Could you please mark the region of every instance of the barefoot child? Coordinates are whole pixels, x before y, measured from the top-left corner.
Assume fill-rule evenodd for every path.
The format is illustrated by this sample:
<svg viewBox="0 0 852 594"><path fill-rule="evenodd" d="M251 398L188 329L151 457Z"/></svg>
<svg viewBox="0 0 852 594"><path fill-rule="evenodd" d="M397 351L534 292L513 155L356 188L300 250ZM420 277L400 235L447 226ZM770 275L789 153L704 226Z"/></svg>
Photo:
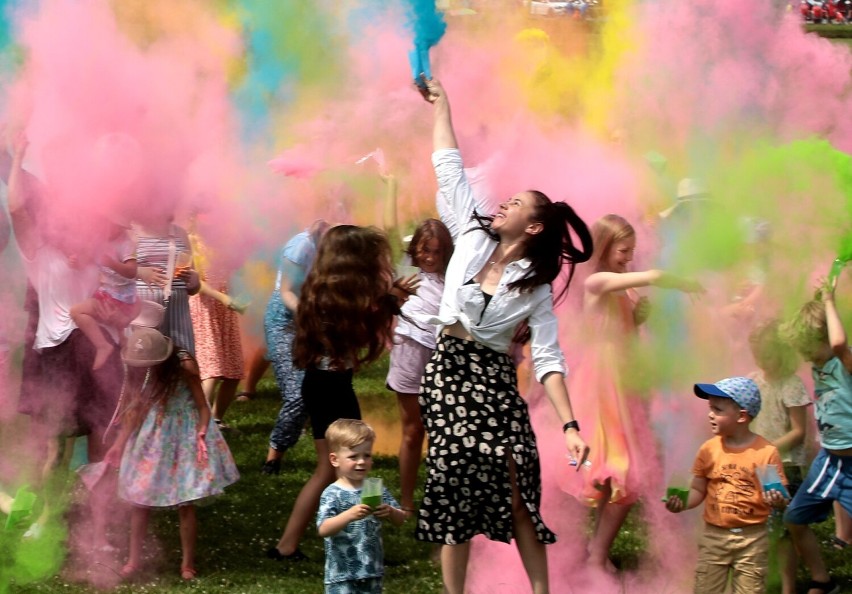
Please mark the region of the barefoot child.
<svg viewBox="0 0 852 594"><path fill-rule="evenodd" d="M700 540L694 590L695 594L717 594L725 591L729 572L733 572L733 592L765 593L768 559L768 543L767 521L772 507L783 508L787 501L777 489L763 492L756 473L757 466L775 465L784 484L783 468L777 448L762 437L752 432L749 426L760 410L761 400L757 385L749 378L733 377L711 384L695 384L694 391L697 397L708 400L710 425L714 436L700 447L693 468L693 477L686 504L676 494L665 501L666 508L673 514L696 507L704 501L704 530Z"/></svg>
<svg viewBox="0 0 852 594"><path fill-rule="evenodd" d="M193 360L179 357L170 340L153 328L137 328L130 334L121 355L129 370L125 386L127 401L121 418L122 432L105 458L108 463L119 466L119 496L133 505L130 530L129 559L121 571L122 578L131 578L141 570L142 551L150 510L160 508L178 508L182 555L180 575L185 581L195 578L194 557L197 533L195 506L199 500L222 493L225 487L235 482L239 476L229 449L211 416Z"/></svg>
<svg viewBox="0 0 852 594"><path fill-rule="evenodd" d="M299 493L279 543L267 551L267 557L279 561L297 561L306 558L297 546L315 515L323 490L335 480L335 469L330 463L325 433L330 424L340 418L357 419L361 417L361 409L353 387L353 373L361 365L376 360L391 340L394 320L407 298L414 293L419 283L417 276L394 280L390 246L385 234L373 228L339 225L328 230L319 245L316 258L302 288L296 316L293 363L305 371L301 394L310 418L317 459L314 471Z"/></svg>
<svg viewBox="0 0 852 594"><path fill-rule="evenodd" d="M74 322L96 348L93 370L98 370L107 360L115 347L105 336L99 324L104 323L111 325L120 330L127 326L137 313L135 284L137 266L134 241L130 237L126 228L116 223L110 223L109 240L100 263L100 285L96 293L90 298L72 307L69 311Z"/></svg>
<svg viewBox="0 0 852 594"><path fill-rule="evenodd" d="M325 435L331 465L335 468L337 480L323 490L317 515L318 534L325 539L325 594L359 593L364 594L381 593L384 570L380 520L385 518L398 527L405 521L406 514L387 490L383 489L380 506L372 507L362 502L362 486L372 466L372 449L376 434L370 426L360 420L338 419L329 426Z"/></svg>

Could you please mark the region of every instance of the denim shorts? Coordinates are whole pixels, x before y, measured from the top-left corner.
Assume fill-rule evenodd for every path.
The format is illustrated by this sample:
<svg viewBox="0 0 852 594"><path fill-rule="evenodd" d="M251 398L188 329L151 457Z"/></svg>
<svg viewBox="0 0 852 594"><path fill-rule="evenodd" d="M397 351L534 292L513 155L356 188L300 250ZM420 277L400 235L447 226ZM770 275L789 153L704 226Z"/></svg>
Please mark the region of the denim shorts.
<svg viewBox="0 0 852 594"><path fill-rule="evenodd" d="M801 486L788 507L783 520L789 524L804 525L826 521L834 501L838 501L847 512L852 514L852 456L838 456L830 453L821 448Z"/></svg>

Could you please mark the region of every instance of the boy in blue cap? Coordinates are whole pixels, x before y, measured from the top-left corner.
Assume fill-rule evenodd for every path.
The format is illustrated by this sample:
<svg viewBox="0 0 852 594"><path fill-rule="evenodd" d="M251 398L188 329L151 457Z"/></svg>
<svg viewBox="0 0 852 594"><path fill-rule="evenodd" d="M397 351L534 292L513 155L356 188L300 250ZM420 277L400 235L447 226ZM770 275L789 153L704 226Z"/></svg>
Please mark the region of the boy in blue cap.
<svg viewBox="0 0 852 594"><path fill-rule="evenodd" d="M666 509L674 513L693 508L706 501L704 508L705 527L699 545L699 554L694 590L696 594L716 594L725 591L729 572L733 572L733 592L765 593L769 541L766 523L772 507L782 508L787 504L784 496L777 490L763 492L755 470L761 466L774 465L785 484L782 462L777 448L764 438L752 432L748 425L759 412L761 403L759 389L753 380L743 377L731 377L712 384L694 384L694 395L709 401L708 419L714 436L700 447L692 471L693 477L686 503L675 495L665 501Z"/></svg>

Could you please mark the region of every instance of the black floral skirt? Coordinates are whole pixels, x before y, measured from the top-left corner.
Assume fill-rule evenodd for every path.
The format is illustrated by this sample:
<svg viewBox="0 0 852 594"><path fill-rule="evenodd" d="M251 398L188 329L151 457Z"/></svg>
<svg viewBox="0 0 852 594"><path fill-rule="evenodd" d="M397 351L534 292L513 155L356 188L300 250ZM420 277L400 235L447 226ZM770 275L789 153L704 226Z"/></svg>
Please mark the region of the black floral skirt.
<svg viewBox="0 0 852 594"><path fill-rule="evenodd" d="M461 544L480 534L497 541L510 542L513 536L512 509L512 493L509 470L509 456L514 461L516 480L523 502L529 512L539 541L549 545L557 539L545 525L540 514L541 485L539 457L526 403L518 393L515 366L508 355L499 353L475 341L442 335L431 359L426 368L419 395L421 413L429 441L425 495L419 512L416 537L421 540L444 544Z"/></svg>

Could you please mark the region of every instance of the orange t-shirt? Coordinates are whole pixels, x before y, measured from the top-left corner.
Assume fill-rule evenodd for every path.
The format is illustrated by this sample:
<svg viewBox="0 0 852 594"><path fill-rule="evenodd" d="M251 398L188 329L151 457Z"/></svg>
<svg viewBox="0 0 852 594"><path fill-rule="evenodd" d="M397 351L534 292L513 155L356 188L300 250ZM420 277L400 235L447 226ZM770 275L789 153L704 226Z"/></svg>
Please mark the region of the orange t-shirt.
<svg viewBox="0 0 852 594"><path fill-rule="evenodd" d="M777 448L764 438L756 434L754 441L749 446L742 448L732 448L724 445L721 436L717 436L705 442L699 450L692 471L694 475L708 480L703 518L707 523L723 528L734 528L765 523L772 509L763 499L762 488L756 473L756 466L775 464L783 484L787 485L780 456Z"/></svg>

